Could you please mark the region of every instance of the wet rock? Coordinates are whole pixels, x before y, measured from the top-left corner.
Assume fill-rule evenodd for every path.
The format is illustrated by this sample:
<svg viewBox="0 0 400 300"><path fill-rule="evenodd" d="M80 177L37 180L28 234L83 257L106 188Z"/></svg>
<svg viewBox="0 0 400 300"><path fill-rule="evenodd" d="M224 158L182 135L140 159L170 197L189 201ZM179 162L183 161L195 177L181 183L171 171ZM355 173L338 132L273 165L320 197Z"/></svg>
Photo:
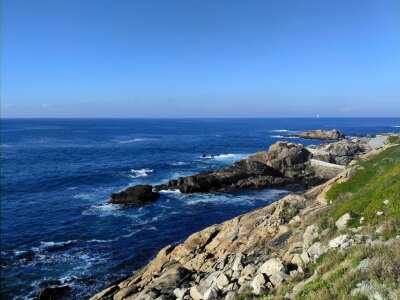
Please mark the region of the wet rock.
<svg viewBox="0 0 400 300"><path fill-rule="evenodd" d="M152 191L152 186L148 185L136 185L138 186L131 187L119 193L112 194L109 202L113 204L117 204L130 206L134 206L143 205L155 201L159 197L159 193Z"/></svg>
<svg viewBox="0 0 400 300"><path fill-rule="evenodd" d="M47 287L42 289L39 294L37 298L39 300L56 300L68 293L69 290L70 292L70 287L68 286L58 286L54 287Z"/></svg>

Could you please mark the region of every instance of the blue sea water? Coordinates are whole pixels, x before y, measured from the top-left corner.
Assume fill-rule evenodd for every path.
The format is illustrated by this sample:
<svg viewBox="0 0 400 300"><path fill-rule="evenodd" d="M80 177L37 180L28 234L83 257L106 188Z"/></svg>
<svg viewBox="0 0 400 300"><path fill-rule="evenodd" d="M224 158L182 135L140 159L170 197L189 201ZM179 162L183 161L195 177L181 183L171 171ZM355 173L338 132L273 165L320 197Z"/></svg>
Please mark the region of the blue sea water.
<svg viewBox="0 0 400 300"><path fill-rule="evenodd" d="M277 140L286 140L280 135L295 131L313 129L338 129L347 134L374 134L382 132L399 132L400 120L395 118L315 118L311 119L3 119L1 126L1 299L30 299L50 280L58 280L73 287L67 299L84 299L110 283L133 272L144 265L165 245L182 241L192 233L211 225L268 204L283 196L288 191L276 189L227 193L185 195L175 192L164 192L156 203L136 208L123 208L106 203L110 194L139 183L156 184L165 182L169 179L226 166L256 151L265 150ZM314 144L319 142L291 138L290 141L306 144ZM201 158L203 154L218 154L213 159Z"/></svg>

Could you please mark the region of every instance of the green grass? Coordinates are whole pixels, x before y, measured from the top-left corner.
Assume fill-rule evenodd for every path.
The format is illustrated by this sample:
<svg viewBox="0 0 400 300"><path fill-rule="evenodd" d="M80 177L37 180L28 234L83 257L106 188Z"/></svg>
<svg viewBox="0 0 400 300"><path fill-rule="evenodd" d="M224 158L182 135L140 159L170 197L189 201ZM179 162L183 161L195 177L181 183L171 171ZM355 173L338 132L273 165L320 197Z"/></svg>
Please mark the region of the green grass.
<svg viewBox="0 0 400 300"><path fill-rule="evenodd" d="M395 220L399 221L400 211L400 146L393 146L365 161L361 161L358 163L362 168L349 181L335 185L328 191L327 196L328 200L332 201L332 207L328 215L336 220L344 214L348 212L353 213L355 217L352 220L349 225L355 227L360 225L359 221L362 215L369 224L376 224L384 221ZM381 216L375 215L377 211L383 211L385 215ZM389 205L384 205L383 200L389 200Z"/></svg>

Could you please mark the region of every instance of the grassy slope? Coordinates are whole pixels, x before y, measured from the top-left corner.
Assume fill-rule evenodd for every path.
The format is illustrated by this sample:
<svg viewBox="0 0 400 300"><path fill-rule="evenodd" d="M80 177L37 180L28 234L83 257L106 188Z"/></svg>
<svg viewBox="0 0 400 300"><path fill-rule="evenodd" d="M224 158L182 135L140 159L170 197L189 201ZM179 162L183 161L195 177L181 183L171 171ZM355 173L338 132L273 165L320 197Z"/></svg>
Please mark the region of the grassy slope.
<svg viewBox="0 0 400 300"><path fill-rule="evenodd" d="M368 160L357 162L362 168L349 181L334 185L326 196L331 203L323 216L315 222L322 229L328 229L329 233L325 239L334 237L340 234L335 227L335 221L345 213L352 212L353 218L349 225L353 227L360 227L360 218L364 216L363 229L357 233L374 236L377 227L385 225L384 230L379 236L388 239L400 234L400 137L392 136L389 140L392 146ZM343 251L330 251L320 257L317 261L306 268L304 276L294 278L276 290L262 296L254 296L249 292L241 294L237 299L284 299L284 295L292 289L294 285L314 273L318 276L302 288L296 299L368 299L363 295L350 295L351 291L356 287L357 283L364 281L370 282L376 285L380 293L386 297L389 292L395 292L400 299L400 239L397 239L393 244L372 246L358 245ZM369 257L373 262L363 272L357 269L360 261ZM375 215L377 211L383 211L385 215L379 216ZM382 201L389 200L389 204L385 205ZM350 235L355 233L348 231Z"/></svg>
<svg viewBox="0 0 400 300"><path fill-rule="evenodd" d="M349 181L335 185L327 194L327 199L333 203L329 207L325 216L320 222L321 227L328 227L331 231L331 236L339 235L334 228L334 222L344 214L350 212L354 216L349 225L353 227L360 227L360 218L364 216L363 229L358 233L376 235L375 230L378 226L383 226L383 231L380 236L387 239L400 234L400 154L399 137L392 136L389 141L393 146L367 160L358 162L362 168ZM388 297L389 291L394 292L400 297L400 239L391 244L375 246L358 245L345 251L335 251L329 252L319 258L317 262L311 267L317 274L316 279L306 284L295 299L368 299L362 295L349 295L360 281L372 282L378 288L380 293ZM358 264L365 258L371 258L373 262L364 272L357 269ZM377 216L376 211L382 211L385 215ZM383 200L389 200L389 204L385 205Z"/></svg>

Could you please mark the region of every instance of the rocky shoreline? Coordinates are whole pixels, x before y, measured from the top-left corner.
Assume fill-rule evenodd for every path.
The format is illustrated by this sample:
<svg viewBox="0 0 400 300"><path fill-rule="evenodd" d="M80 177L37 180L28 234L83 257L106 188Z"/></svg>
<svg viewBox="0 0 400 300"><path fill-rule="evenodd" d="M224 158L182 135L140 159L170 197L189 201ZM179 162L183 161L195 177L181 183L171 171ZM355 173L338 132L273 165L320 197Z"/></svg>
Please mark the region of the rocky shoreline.
<svg viewBox="0 0 400 300"><path fill-rule="evenodd" d="M367 235L360 234L351 236L347 234L331 236L316 225L315 219L324 214L327 208L326 194L333 185L351 179L358 169L354 159L367 158L383 150L385 139L377 151L368 146L369 139L360 143L342 142L325 144L318 146L306 147L285 142L279 142L271 146L268 152L257 153L235 166L240 167L249 162L268 162L267 167L261 167L259 177L265 177L278 170L284 176L276 178L307 178L310 168L323 182L305 191L289 195L270 205L237 217L220 224L214 225L192 235L181 244L167 246L147 265L128 278L124 279L93 296L90 300L153 299L192 299L196 300L219 299L233 299L241 294L259 295L275 290L299 276L303 276L308 265L314 262L324 253L361 244L376 245L384 242ZM189 192L194 191L186 188L199 181L186 178L168 185L167 188L180 188ZM293 299L306 283L313 279L314 275L299 282L284 298ZM337 230L346 230L346 224L352 217L348 214L336 221ZM281 159L274 164L271 158L279 148ZM229 173L233 170L229 168L217 172ZM338 169L334 171L326 171L333 167ZM291 158L302 158L296 161ZM322 167L319 172L316 166Z"/></svg>
<svg viewBox="0 0 400 300"><path fill-rule="evenodd" d="M343 141L307 147L301 144L286 142L277 142L269 147L268 151L258 152L223 169L170 180L168 183L155 186L135 186L111 196L110 203L126 205L142 205L156 200L161 190L178 190L183 193L202 193L266 188L271 187L280 187L290 185L300 185L306 188L322 183L325 179L329 179L338 174L350 161L371 150L366 140L348 141ZM329 131L307 132L314 136L323 139L327 136L343 136L339 131Z"/></svg>

